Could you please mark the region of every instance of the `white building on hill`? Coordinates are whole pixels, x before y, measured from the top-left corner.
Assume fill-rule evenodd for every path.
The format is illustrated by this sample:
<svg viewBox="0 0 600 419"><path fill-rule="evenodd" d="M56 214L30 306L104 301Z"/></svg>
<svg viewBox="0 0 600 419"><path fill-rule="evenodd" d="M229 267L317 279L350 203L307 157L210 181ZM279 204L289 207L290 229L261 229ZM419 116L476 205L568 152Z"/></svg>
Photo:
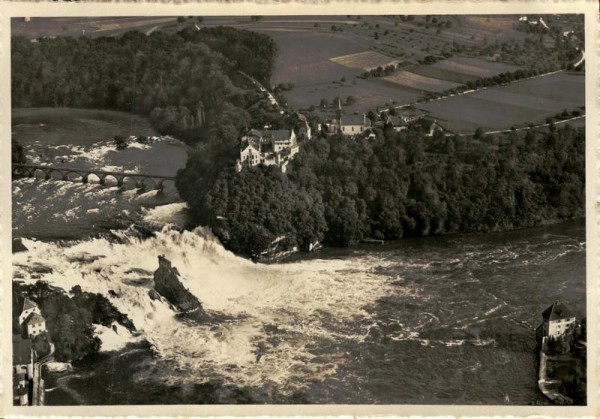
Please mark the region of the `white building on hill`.
<svg viewBox="0 0 600 419"><path fill-rule="evenodd" d="M293 129L289 130L260 130L252 129L241 139L240 152L240 157L236 164L236 168L239 172L245 167L253 167L260 164L267 165L278 165L284 173L290 160L298 153L299 147L296 135Z"/></svg>

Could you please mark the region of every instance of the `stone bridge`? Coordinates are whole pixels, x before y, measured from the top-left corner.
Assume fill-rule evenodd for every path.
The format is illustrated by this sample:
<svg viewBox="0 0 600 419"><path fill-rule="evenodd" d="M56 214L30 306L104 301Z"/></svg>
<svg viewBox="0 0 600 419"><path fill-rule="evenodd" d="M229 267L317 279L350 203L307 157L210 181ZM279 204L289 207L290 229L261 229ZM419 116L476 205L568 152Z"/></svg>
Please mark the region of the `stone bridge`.
<svg viewBox="0 0 600 419"><path fill-rule="evenodd" d="M174 177L126 172L117 172L88 169L81 169L65 167L47 166L27 164L12 164L12 172L13 178L22 177L37 178L39 173L43 174L45 180L58 180L88 183L91 175L97 178L100 185L107 185L107 179L113 179L114 185L121 187L132 184L128 180L132 181L136 188L147 189L149 185L154 189L159 190L163 189L165 180L174 182Z"/></svg>

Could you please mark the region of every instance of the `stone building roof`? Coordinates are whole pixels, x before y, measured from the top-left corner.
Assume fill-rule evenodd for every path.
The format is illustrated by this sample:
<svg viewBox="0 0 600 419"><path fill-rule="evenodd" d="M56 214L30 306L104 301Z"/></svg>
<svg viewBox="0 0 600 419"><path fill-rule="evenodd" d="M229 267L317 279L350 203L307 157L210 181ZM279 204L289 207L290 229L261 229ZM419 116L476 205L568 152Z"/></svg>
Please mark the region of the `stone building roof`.
<svg viewBox="0 0 600 419"><path fill-rule="evenodd" d="M22 312L29 309L36 308L38 307L36 303L27 298L24 298L22 303L22 307L21 312Z"/></svg>
<svg viewBox="0 0 600 419"><path fill-rule="evenodd" d="M394 127L405 126L407 125L405 121L399 116L395 115L388 115L385 123L392 124Z"/></svg>
<svg viewBox="0 0 600 419"><path fill-rule="evenodd" d="M291 134L290 130L267 130L262 134L264 134L264 138L272 138L275 140L279 140L286 141L290 139L291 135Z"/></svg>
<svg viewBox="0 0 600 419"><path fill-rule="evenodd" d="M569 309L563 304L556 300L552 305L547 308L542 314L545 321L551 321L565 319L573 317Z"/></svg>

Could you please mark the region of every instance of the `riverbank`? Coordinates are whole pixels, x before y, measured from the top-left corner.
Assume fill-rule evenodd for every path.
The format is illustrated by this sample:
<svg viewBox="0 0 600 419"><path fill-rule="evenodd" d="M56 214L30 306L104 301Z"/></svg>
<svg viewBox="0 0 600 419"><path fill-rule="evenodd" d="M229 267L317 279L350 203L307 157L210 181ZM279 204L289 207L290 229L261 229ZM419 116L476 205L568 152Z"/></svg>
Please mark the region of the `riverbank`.
<svg viewBox="0 0 600 419"><path fill-rule="evenodd" d="M580 227L585 227L586 223L586 217L580 217L570 220L557 220L545 222L535 227L521 228L509 230L502 230L486 232L462 232L442 233L430 236L424 237L411 236L393 240L386 240L382 243L368 242L363 241L353 243L346 247L333 246L326 243L319 243L318 247L310 252L298 251L285 253L278 257L260 262L269 263L284 263L317 257L322 253L337 253L347 249L351 251L354 249L364 251L371 250L378 253L381 249L393 249L402 247L403 243L410 244L424 240L430 240L435 241L439 240L446 241L463 238L473 238L482 236L489 237L494 241L493 237L504 234L514 235L517 237L527 236L527 234L535 234L542 230L555 227L559 229L563 226L568 225Z"/></svg>

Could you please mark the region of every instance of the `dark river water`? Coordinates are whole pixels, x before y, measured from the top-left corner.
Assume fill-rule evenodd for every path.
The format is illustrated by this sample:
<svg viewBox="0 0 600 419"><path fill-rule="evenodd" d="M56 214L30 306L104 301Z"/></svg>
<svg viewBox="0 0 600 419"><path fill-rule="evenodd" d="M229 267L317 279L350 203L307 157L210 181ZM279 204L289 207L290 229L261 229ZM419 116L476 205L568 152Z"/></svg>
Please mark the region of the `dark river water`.
<svg viewBox="0 0 600 419"><path fill-rule="evenodd" d="M346 403L415 404L524 404L545 402L537 388L535 357L535 328L542 321L541 312L557 298L567 304L578 318L585 316L585 220L581 220L516 232L409 239L383 245L364 245L343 249L324 249L310 255L297 255L270 265L252 263L229 253L206 229L179 232L162 225L182 223L184 206L173 199L149 202L118 190L58 181L13 181L13 232L29 250L13 254L14 277L29 283L40 278L65 289L78 285L85 291L102 293L133 321L142 336L128 339L116 346L103 334L103 352L75 363L70 371L50 373L47 382L46 404ZM164 254L180 272L183 284L200 300L207 311L225 320L201 323L180 319L167 305L148 297L160 254ZM146 153L145 161L154 161L155 155L172 149L176 156L181 145L157 140L155 144L134 153ZM155 236L144 239L126 224L138 220L155 227ZM104 143L88 145L88 154L103 149L98 161L115 165ZM35 217L40 211L58 224L70 227L60 229Z"/></svg>

